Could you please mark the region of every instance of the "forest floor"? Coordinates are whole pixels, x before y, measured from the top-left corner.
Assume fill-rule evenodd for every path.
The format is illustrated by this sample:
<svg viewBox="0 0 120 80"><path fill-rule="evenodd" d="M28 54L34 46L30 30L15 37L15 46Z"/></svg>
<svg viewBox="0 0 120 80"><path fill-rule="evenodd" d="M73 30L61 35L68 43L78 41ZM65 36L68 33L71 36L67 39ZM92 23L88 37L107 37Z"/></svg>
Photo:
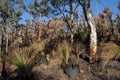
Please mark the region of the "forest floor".
<svg viewBox="0 0 120 80"><path fill-rule="evenodd" d="M33 73L35 77L33 80L120 80L120 58L116 59L118 60L113 59L109 60L106 64L104 60L104 63L102 62L103 60L100 60L92 64L87 60L88 59L84 57L85 55L85 53L80 55L79 64L78 62L79 66L79 73L77 73L77 75L73 77L70 77L66 74L65 73L63 68L62 65L63 62L62 57L60 54L55 54L53 58L53 56L51 56L48 64L43 64L41 63L35 66L32 71L33 71ZM10 73L12 74L8 74L10 75L9 79L6 80L18 80L20 79L16 79L13 77L17 74L15 73ZM101 47L104 47L102 46L100 47L98 47L98 51L101 51ZM11 64L11 67L13 67L13 69L11 68L12 70L11 71L15 70L14 69L14 68ZM2 68L0 64L0 69ZM108 46L107 44L105 47Z"/></svg>
<svg viewBox="0 0 120 80"><path fill-rule="evenodd" d="M60 57L59 56L55 57L56 58L50 60L49 64L47 65L42 64L37 66L34 68L34 72L37 74L38 78L38 80L120 80L120 62L116 61L111 61L108 63L107 64L104 69L100 68L102 67L100 62L97 62L93 64L91 64L87 61L81 58L80 57L79 64L80 68L79 72L76 76L72 77L67 77L69 76L65 74L63 68L61 66L62 62Z"/></svg>

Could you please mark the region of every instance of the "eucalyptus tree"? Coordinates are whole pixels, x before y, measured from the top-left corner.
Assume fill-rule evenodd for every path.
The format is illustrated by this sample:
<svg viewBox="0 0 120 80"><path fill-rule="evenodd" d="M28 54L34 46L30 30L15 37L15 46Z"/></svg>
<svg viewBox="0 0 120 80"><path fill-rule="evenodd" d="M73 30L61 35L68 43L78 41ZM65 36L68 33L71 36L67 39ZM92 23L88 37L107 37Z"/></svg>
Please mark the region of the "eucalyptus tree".
<svg viewBox="0 0 120 80"><path fill-rule="evenodd" d="M0 52L4 52L0 55L2 59L3 68L2 66L2 77L5 78L6 76L5 77L6 73L5 67L6 63L6 59L5 58L6 54L4 54L8 52L8 42L9 38L8 40L9 36L9 32L10 32L12 27L18 25L18 23L21 18L20 17L22 14L22 10L26 9L25 8L25 6L23 0L0 0L0 26L1 32L0 32L3 36L2 35L1 42L2 42L1 45L3 44L3 37L4 35L5 43L6 47L2 47L1 48L2 51ZM5 48L5 50L3 49Z"/></svg>
<svg viewBox="0 0 120 80"><path fill-rule="evenodd" d="M83 10L84 15L87 22L89 28L91 32L90 33L90 51L89 55L90 53L90 58L89 59L90 63L91 63L95 62L96 58L97 48L97 35L95 23L92 15L92 12L90 4L91 4L91 0L77 0L78 2L81 6Z"/></svg>
<svg viewBox="0 0 120 80"><path fill-rule="evenodd" d="M96 26L93 18L91 6L91 2L93 2L93 0L39 0L41 1L34 0L34 3L30 5L30 9L28 11L35 17L33 18L37 18L41 13L42 16L46 16L46 14L48 15L49 13L49 16L52 15L56 16L61 15L62 15L63 20L67 23L68 27L71 32L72 33L73 33L72 28L72 24L71 24L73 20L73 16L77 16L78 19L78 13L74 12L78 9L81 9L77 7L81 6L82 8L82 10L86 21L88 25L88 29L90 30L90 45L88 44L90 47L90 55L89 59L91 63L95 62L97 50L97 39ZM72 20L70 24L69 21L69 20ZM67 16L68 14L70 17L70 18Z"/></svg>
<svg viewBox="0 0 120 80"><path fill-rule="evenodd" d="M34 30L34 32L32 32L36 35L37 35L41 36L38 34L43 31L41 31L42 29L42 17L44 16L48 16L48 14L50 11L50 7L47 1L48 0L39 0L41 1L37 0L33 0L33 2L32 3L28 5L27 10L27 12L31 14L33 19L31 26ZM38 36L39 40L40 40L40 36L39 38Z"/></svg>
<svg viewBox="0 0 120 80"><path fill-rule="evenodd" d="M10 24L14 25L12 24L17 24L17 23L20 19L21 14L22 16L22 10L25 9L25 6L22 0L3 0L5 1L2 0L0 4L0 20L1 18L0 22L1 24L4 28L5 30L6 27L10 27L11 25Z"/></svg>
<svg viewBox="0 0 120 80"><path fill-rule="evenodd" d="M5 1L2 0L0 3L0 22L2 31L5 37L6 37L7 30L10 30L10 32L13 27L14 27L16 30L18 26L17 26L20 19L21 19L20 15L21 16L23 11L25 8L24 2L21 0L3 0Z"/></svg>
<svg viewBox="0 0 120 80"><path fill-rule="evenodd" d="M27 9L27 13L28 12L33 16L34 20L38 20L40 16L42 17L43 16L47 16L50 11L50 7L47 1L48 0L43 0L39 1L37 0L33 0L33 3L29 4Z"/></svg>
<svg viewBox="0 0 120 80"><path fill-rule="evenodd" d="M78 15L76 12L79 5L76 1L77 0L49 0L49 4L52 6L51 9L51 13L55 15L56 16L61 15L63 19L67 24L67 27L71 34L71 42L73 42L73 34L74 34L73 30L73 26L75 21L73 20L75 20L74 17L75 19L77 15L77 19L78 18L77 14Z"/></svg>
<svg viewBox="0 0 120 80"><path fill-rule="evenodd" d="M91 63L93 63L95 61L97 50L97 36L95 23L92 15L92 11L90 6L91 2L91 0L48 0L48 2L52 7L51 9L53 14L54 12L57 16L58 15L62 14L63 18L69 26L69 28L72 32L71 27L68 22L66 18L65 14L71 14L69 15L74 14L74 15L76 14L75 11L72 10L74 10L79 6L83 7L82 8L85 19L88 25L88 29L89 28L91 32L90 33L90 58L89 58ZM69 8L69 9L67 8L68 6ZM74 7L73 5L74 3Z"/></svg>

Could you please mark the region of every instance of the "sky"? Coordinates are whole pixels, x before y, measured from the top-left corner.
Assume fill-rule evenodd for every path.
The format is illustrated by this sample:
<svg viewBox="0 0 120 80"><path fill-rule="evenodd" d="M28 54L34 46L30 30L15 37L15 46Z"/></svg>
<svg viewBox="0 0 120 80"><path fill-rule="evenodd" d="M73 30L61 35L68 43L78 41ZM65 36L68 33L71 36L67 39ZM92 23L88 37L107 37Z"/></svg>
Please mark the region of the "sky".
<svg viewBox="0 0 120 80"><path fill-rule="evenodd" d="M120 0L93 0L93 2L91 2L91 8L94 14L94 16L96 16L104 10L104 8L109 7L112 12L114 13L112 17L113 18L118 14L120 14L120 12L117 7L117 5ZM32 15L29 14L25 12L24 11L22 17L21 15L22 21L21 19L20 23L25 24L26 24L25 20L27 20L32 19ZM27 5L31 4L32 2L33 4L33 0L24 0L24 3ZM43 20L47 21L50 20L46 17L42 17ZM39 1L40 1L41 0L39 0Z"/></svg>

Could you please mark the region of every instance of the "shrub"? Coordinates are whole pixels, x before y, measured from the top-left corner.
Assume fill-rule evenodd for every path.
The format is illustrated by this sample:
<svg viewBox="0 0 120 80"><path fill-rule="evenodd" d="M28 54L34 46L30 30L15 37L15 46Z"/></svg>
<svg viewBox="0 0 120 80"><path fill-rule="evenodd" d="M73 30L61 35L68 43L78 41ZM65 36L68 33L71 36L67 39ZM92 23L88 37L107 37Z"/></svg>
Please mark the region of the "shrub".
<svg viewBox="0 0 120 80"><path fill-rule="evenodd" d="M34 48L37 52L41 52L42 55L44 55L44 49L46 41L47 40L42 40L41 42L35 43L32 44L32 48Z"/></svg>
<svg viewBox="0 0 120 80"><path fill-rule="evenodd" d="M110 43L105 44L102 49L101 58L102 62L101 63L103 69L112 59L116 59L120 57L120 47L114 43L112 42L108 42Z"/></svg>

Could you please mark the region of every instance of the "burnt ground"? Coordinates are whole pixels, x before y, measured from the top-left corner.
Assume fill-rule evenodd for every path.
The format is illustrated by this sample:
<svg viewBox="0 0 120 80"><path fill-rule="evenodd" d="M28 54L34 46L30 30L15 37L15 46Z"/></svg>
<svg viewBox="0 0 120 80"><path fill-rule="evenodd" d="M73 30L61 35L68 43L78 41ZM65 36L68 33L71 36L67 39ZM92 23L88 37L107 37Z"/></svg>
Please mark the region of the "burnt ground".
<svg viewBox="0 0 120 80"><path fill-rule="evenodd" d="M120 80L120 64L119 62L115 62L114 65L114 66L110 64L111 62L107 65L105 69L101 69L100 67L101 67L99 63L97 62L93 64L91 64L83 59L80 59L79 64L80 68L79 72L76 76L72 77L67 77L69 76L65 74L63 68L61 66L62 60L61 62L59 57L54 58L56 59L51 59L49 64L47 65L42 64L35 67L33 71L35 72L37 77L38 77L39 80Z"/></svg>
<svg viewBox="0 0 120 80"><path fill-rule="evenodd" d="M78 65L79 63L79 67L77 75L76 75L72 77L69 77L64 71L64 69L62 65L63 63L62 56L58 53L57 53L53 56L51 56L49 61L48 64L44 64L40 62L40 63L35 66L32 71L33 71L33 75L30 80L120 80L120 62L119 58L118 60L113 60L115 59L110 60L105 66L103 69L102 65L103 66L101 63L101 60L100 59L96 62L92 64L90 63L89 62L87 58L85 56L87 55L88 57L88 54L84 54L86 53L80 55L80 59ZM19 78L16 78L17 73L15 73L14 68L11 64L11 70L8 78L6 79L9 80L23 80ZM101 48L98 48L98 52L102 51L101 50ZM74 71L73 74L74 75ZM74 60L73 61L74 63Z"/></svg>
<svg viewBox="0 0 120 80"><path fill-rule="evenodd" d="M54 57L56 58L51 58L49 62L49 64L40 64L34 67L33 72L35 77L36 78L32 80L120 80L120 63L116 61L112 61L108 63L104 69L101 68L101 66L100 62L97 62L93 64L91 64L87 61L81 58L80 57L79 64L80 69L76 76L70 77L66 74L65 73L62 66L61 67L62 62L63 62L61 57L59 56Z"/></svg>

